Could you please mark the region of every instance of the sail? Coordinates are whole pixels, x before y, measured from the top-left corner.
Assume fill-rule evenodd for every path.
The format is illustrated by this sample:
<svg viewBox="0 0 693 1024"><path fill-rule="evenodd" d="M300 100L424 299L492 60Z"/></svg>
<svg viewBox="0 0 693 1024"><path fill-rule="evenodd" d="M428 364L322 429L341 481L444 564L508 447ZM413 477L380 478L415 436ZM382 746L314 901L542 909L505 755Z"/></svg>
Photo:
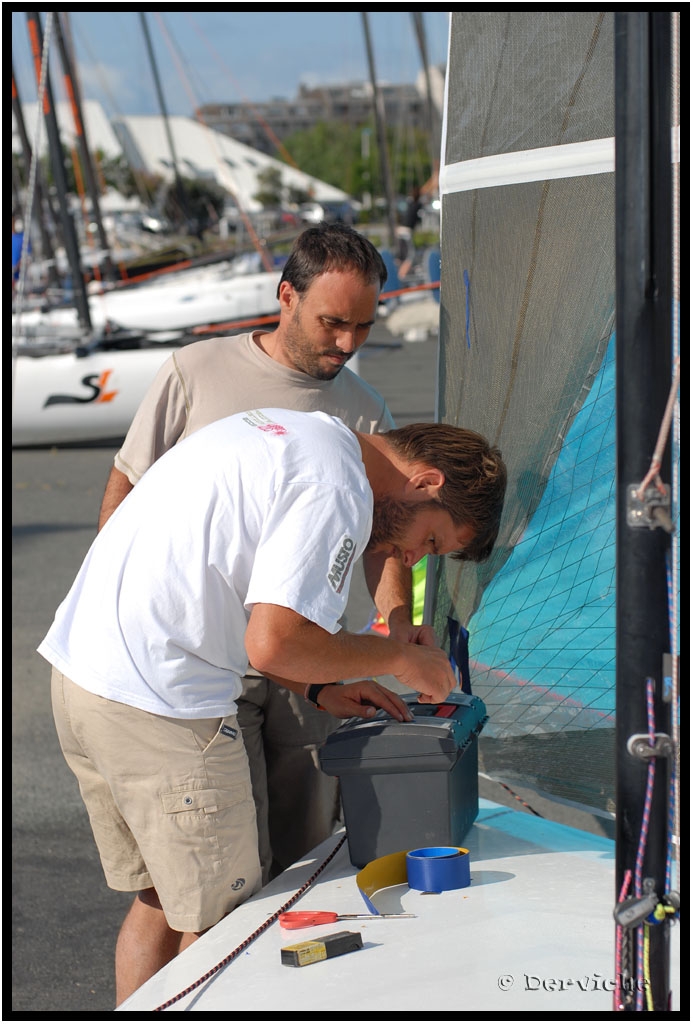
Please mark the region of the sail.
<svg viewBox="0 0 693 1024"><path fill-rule="evenodd" d="M441 166L441 305L437 419L478 430L500 447L509 469L508 493L498 542L490 560L480 566L440 559L434 571L434 624L442 637L457 623L469 629L470 687L485 701L490 719L480 744L481 771L604 812L613 811L615 565L614 392L615 255L614 250L614 37L612 12L452 12Z"/></svg>

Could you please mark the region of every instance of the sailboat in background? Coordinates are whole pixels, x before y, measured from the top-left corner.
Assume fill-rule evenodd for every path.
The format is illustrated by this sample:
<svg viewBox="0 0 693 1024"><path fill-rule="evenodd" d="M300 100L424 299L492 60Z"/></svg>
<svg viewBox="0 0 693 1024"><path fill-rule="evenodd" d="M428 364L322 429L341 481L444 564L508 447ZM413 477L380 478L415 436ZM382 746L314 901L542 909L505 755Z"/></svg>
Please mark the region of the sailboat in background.
<svg viewBox="0 0 693 1024"><path fill-rule="evenodd" d="M175 131L199 148L215 148L224 183L234 199L254 251L237 255L217 254L186 261L144 281L112 281L107 275L86 285L81 251L69 205L62 165L62 153L48 67L53 38L59 39L76 123L83 126L77 83L69 62L59 18L68 16L47 13L45 38L38 13L27 13L37 80L42 91L39 109L43 109L60 199L60 216L73 291L60 302L28 302L23 278L19 282L13 319L13 415L12 444L18 446L108 440L124 435L155 370L174 349L206 334L232 333L277 320L279 308L276 291L281 275L281 260L273 260L264 239L259 239L234 190L229 139L181 117L169 123L144 14L140 12L163 114L157 121L157 133L163 121L171 165L177 170ZM437 329L437 309L426 284L404 288L393 264L386 288L389 298L381 311L393 312L401 300L423 297L424 320L413 318L409 308L403 331L393 319L389 329L412 341ZM130 118L121 127L122 140L137 151L135 127L151 141L152 128L134 124L142 119ZM321 184L292 167L285 170L293 184L312 188ZM93 173L89 173L92 211L100 221ZM89 164L90 156L83 130L79 131L81 160ZM41 199L36 178L28 202L28 223L35 198ZM244 177L245 195L251 188Z"/></svg>
<svg viewBox="0 0 693 1024"><path fill-rule="evenodd" d="M245 197L251 192L249 166L257 167L249 149L238 167L233 141L185 118L169 120L144 12L140 16L162 112L159 119L126 118L119 123L119 135L126 152L134 155L145 140L149 150L162 143L182 197L176 146L177 138L186 140L187 151L215 150L218 179L231 194L253 251L236 255L219 253L184 261L180 267L170 266L145 280L113 280L113 273L99 274L98 262L105 253L102 225L99 229L101 248L94 258L93 278L87 286L83 265L85 254L78 241L64 181L61 146L48 66L54 37L60 44L83 163L89 167L91 159L85 136L78 87L60 21L66 14L47 13L45 40L38 13L27 13L37 81L43 92L38 108L44 110L50 150L60 197L60 216L73 291L60 302L29 301L21 279L13 319L13 446L107 440L124 434L156 368L177 347L205 334L233 333L277 320L279 308L276 290L281 276L281 259L274 259L244 210L234 186L235 176L242 174ZM390 331L409 340L422 340L437 330L439 263L425 258L426 280L413 285L400 281L393 255L395 209L387 163L383 170L388 202L391 247L383 252L390 271L380 309ZM292 167L281 166L293 187L321 188L325 195L345 195ZM381 155L386 152L375 71L369 47ZM90 184L91 209L99 227L101 222L95 176L92 169L85 175ZM38 177L29 197L29 212L36 197L41 202ZM424 62L423 25L417 27ZM106 251L106 269L116 263ZM362 15L369 44L367 14Z"/></svg>
<svg viewBox="0 0 693 1024"><path fill-rule="evenodd" d="M345 854L344 835L325 842L185 950L119 1007L122 1012L212 1011L366 1013L541 1013L677 1012L681 1004L678 954L680 869L678 561L677 418L678 297L674 287L678 246L678 12L464 12L452 12L441 167L442 247L437 419L477 429L500 445L509 468L509 488L498 545L487 564L430 559L424 608L460 673L460 688L483 700L489 716L478 743L485 793L509 789L529 813L484 799L465 840L471 862L471 886L420 895L399 876L383 882L384 864L406 856L397 850L356 872ZM363 953L288 972L279 951L295 938L280 930L279 914L308 893L310 904L349 913L361 893L374 919L363 926ZM405 814L427 800L425 784L409 788ZM377 786L371 786L365 817L378 825ZM393 923L378 915L414 910L416 920ZM326 929L305 935L319 947Z"/></svg>
<svg viewBox="0 0 693 1024"><path fill-rule="evenodd" d="M74 288L73 302L24 309L24 290L27 260L23 260L13 316L12 446L106 440L123 436L156 370L175 348L193 339L193 331L207 328L211 334L220 323L229 332L278 317L277 288L281 274L256 236L256 259L243 255L170 272L154 281L107 288L100 283L86 289L77 235L68 204L60 142L48 67L53 13L49 11L45 39L38 14L27 14L39 88L39 106L44 112L58 194L62 230ZM27 204L29 224L38 180L34 171ZM77 98L73 94L77 124L82 123ZM81 157L88 162L89 154L85 144ZM59 27L57 38L63 42Z"/></svg>

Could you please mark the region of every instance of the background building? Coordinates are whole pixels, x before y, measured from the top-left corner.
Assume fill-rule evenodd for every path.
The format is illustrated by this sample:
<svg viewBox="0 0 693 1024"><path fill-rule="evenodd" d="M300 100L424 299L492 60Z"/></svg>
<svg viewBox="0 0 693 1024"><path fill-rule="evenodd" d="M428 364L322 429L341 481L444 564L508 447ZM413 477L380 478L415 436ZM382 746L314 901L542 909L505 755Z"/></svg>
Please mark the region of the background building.
<svg viewBox="0 0 693 1024"><path fill-rule="evenodd" d="M277 153L277 141L282 142L294 132L311 130L317 123L338 121L355 128L368 124L373 117L373 90L370 82L354 82L316 87L300 86L297 97L292 100L279 99L255 103L219 103L202 105L197 112L201 120L211 128L266 154ZM379 82L378 87L382 99L386 123L402 125L425 132L430 131L430 127L424 75L420 73L417 84L395 85ZM432 66L429 71L433 104L439 116L442 110L445 68Z"/></svg>

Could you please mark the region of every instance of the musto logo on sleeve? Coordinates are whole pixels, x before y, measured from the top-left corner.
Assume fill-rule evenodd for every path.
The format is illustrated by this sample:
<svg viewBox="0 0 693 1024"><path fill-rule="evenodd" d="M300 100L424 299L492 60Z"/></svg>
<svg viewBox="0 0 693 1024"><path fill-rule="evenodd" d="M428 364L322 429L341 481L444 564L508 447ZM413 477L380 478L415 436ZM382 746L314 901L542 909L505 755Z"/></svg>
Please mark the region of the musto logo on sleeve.
<svg viewBox="0 0 693 1024"><path fill-rule="evenodd" d="M356 546L354 541L349 537L345 535L341 542L340 547L333 561L330 569L327 575L328 582L336 593L340 593L343 587L355 555Z"/></svg>

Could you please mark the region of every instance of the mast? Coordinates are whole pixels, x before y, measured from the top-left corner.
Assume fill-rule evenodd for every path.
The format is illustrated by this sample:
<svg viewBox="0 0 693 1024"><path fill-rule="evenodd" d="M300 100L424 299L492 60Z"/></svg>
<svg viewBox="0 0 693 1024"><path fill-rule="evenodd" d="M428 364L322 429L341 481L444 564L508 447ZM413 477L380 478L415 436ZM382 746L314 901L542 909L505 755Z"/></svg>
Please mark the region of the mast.
<svg viewBox="0 0 693 1024"><path fill-rule="evenodd" d="M379 154L386 201L386 209L389 244L394 251L396 244L395 208L387 147L387 143L382 96L377 84L367 11L361 13L373 94L373 103Z"/></svg>
<svg viewBox="0 0 693 1024"><path fill-rule="evenodd" d="M168 142L172 160L177 194L181 211L187 222L189 219L188 206L182 180L178 168L178 163L172 135L169 124L167 110L161 85L150 35L144 12L139 12L151 67Z"/></svg>
<svg viewBox="0 0 693 1024"><path fill-rule="evenodd" d="M431 160L432 176L437 183L438 180L440 162L441 130L440 118L433 102L430 76L430 72L424 22L422 12L411 12L424 74L426 94L427 114L431 154Z"/></svg>
<svg viewBox="0 0 693 1024"><path fill-rule="evenodd" d="M63 68L66 90L70 100L79 152L86 179L92 207L92 214L96 223L100 248L105 254L105 267L107 278L112 279L116 277L110 255L110 249L104 228L100 208L99 193L94 172L92 155L89 149L86 128L82 113L82 107L77 78L71 57L66 45L60 19L60 13L56 12L54 27Z"/></svg>
<svg viewBox="0 0 693 1024"><path fill-rule="evenodd" d="M669 499L653 484L642 490L661 427L671 385L672 359L672 175L671 152L671 12L615 12L616 275L617 513L616 546L617 589L616 610L616 710L617 773L616 898L623 912L625 901L633 900L629 923L620 929L621 974L617 1008L638 1013L647 997L647 1010L669 1011L669 924L652 922L648 912L667 902L667 864L671 704L666 702L665 682L671 647L668 612L667 563L672 549ZM665 483L671 479L669 443L661 462ZM649 943L647 970L643 971L641 950L645 929Z"/></svg>
<svg viewBox="0 0 693 1024"><path fill-rule="evenodd" d="M81 267L78 241L73 220L68 207L66 179L61 145L50 80L50 74L47 70L44 103L44 113L51 156L51 164L58 194L60 218L63 229L65 248L72 275L76 309L79 321L84 330L91 335L92 325L87 294ZM26 12L28 28L37 81L40 86L43 43L43 36L39 14L35 12Z"/></svg>
<svg viewBox="0 0 693 1024"><path fill-rule="evenodd" d="M47 262L49 282L56 288L60 285L57 269L55 253L52 241L48 231L43 213L45 206L49 209L56 222L58 218L54 214L48 193L43 184L40 168L37 164L36 170L35 189L39 207L37 221L41 237L42 247ZM33 159L32 150L27 133L15 76L12 68L12 104L27 172L31 169ZM26 230L30 232L30 225L26 225Z"/></svg>

